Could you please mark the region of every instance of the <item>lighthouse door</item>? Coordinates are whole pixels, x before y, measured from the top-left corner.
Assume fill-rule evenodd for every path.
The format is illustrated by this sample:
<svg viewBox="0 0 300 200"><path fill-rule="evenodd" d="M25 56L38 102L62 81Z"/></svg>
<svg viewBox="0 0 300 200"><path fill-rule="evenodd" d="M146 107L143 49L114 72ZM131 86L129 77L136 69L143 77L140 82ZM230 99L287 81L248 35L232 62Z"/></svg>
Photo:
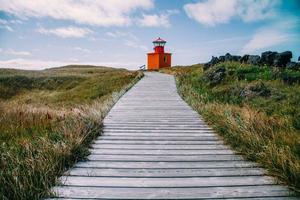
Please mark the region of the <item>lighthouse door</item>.
<svg viewBox="0 0 300 200"><path fill-rule="evenodd" d="M167 63L167 56L164 56L164 62Z"/></svg>

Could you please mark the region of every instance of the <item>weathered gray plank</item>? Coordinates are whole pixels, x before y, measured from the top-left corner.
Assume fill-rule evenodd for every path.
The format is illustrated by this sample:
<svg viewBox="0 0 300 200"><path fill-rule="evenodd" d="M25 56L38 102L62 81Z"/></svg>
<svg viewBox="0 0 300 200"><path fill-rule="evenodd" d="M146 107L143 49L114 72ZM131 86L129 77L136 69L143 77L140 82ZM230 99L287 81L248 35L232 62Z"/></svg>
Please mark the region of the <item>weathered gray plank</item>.
<svg viewBox="0 0 300 200"><path fill-rule="evenodd" d="M176 129L176 127L172 128L155 128L151 129L151 127L146 128L146 126L143 130L143 128L138 128L136 129L132 128L114 129L110 129L104 128L103 131L108 133L115 132L119 132L124 133L122 132L133 133L155 133L159 132L170 133L183 133L181 134L188 133L215 133L210 129L185 129L180 128Z"/></svg>
<svg viewBox="0 0 300 200"><path fill-rule="evenodd" d="M233 154L233 151L227 149L223 150L216 149L204 150L200 150L180 149L171 150L169 149L145 149L147 150L139 149L91 149L91 153L95 155L97 154L102 155L107 155L105 154L114 155L128 155L126 154L133 155L181 155L179 156L186 155L224 155Z"/></svg>
<svg viewBox="0 0 300 200"><path fill-rule="evenodd" d="M57 187L53 190L59 193L60 197L73 198L91 198L114 199L199 199L218 198L247 197L263 197L286 196L290 194L287 189L281 186L267 185L269 186L247 186L225 187L217 187L189 188L124 188L102 188L100 189L96 187L75 187L73 186Z"/></svg>
<svg viewBox="0 0 300 200"><path fill-rule="evenodd" d="M118 177L153 177L151 178L158 177L170 177L168 178L177 177L207 177L240 176L260 176L265 174L264 170L257 168L226 168L204 169L142 169L144 168L138 169L124 169L100 168L102 169L96 168L74 168L66 173L66 175L79 176L87 176Z"/></svg>
<svg viewBox="0 0 300 200"><path fill-rule="evenodd" d="M102 187L123 187L152 188L172 188L177 187L181 188L200 187L216 187L221 186L221 187L251 185L267 185L274 184L273 179L269 177L263 176L246 176L238 177L240 176L232 177L182 177L178 178L174 177L170 178L148 178L140 177L142 178L114 177L98 177L76 176L64 176L59 179L63 185L69 186Z"/></svg>
<svg viewBox="0 0 300 200"><path fill-rule="evenodd" d="M143 156L137 155L103 155L91 154L88 158L89 160L100 161L149 161L164 162L162 161L168 162L172 162L179 161L183 162L208 161L228 161L239 160L243 160L241 156L233 155L141 155Z"/></svg>
<svg viewBox="0 0 300 200"><path fill-rule="evenodd" d="M262 197L264 198L259 197L255 197L237 198L231 199L233 198L226 198L226 200L299 200L299 198L295 197L286 197L280 196L282 197ZM51 198L47 200L75 200L72 198L73 199L68 198ZM76 198L76 200L90 200L101 199L103 198ZM206 200L212 200L221 199L225 199L223 198L216 198L210 199L212 198L206 198ZM193 200L196 200L200 198L198 198L193 198ZM104 199L108 200L107 198ZM190 198L189 200L191 200Z"/></svg>
<svg viewBox="0 0 300 200"><path fill-rule="evenodd" d="M175 141L179 140L180 141L184 140L189 141L187 140L194 141L215 141L219 139L215 136L195 136L191 137L185 136L173 136L175 137L167 136L130 136L132 137L126 136L109 136L103 135L103 136L98 139L101 140L140 140L148 140L146 141L157 140Z"/></svg>
<svg viewBox="0 0 300 200"><path fill-rule="evenodd" d="M215 137L214 133L193 133L181 132L183 133L175 132L176 133L168 132L162 132L158 131L154 132L154 131L150 133L144 132L115 132L107 131L105 132L104 132L103 136L126 136L130 137L143 136L151 136L149 137L158 136L168 136L175 137L173 136L182 137L182 136L189 137L195 137L199 136L208 137Z"/></svg>
<svg viewBox="0 0 300 200"><path fill-rule="evenodd" d="M219 140L209 141L190 140L187 141L183 140L171 141L165 140L111 140L107 139L103 140L100 138L94 142L96 143L94 144L132 144L136 145L140 144L155 145L186 145L188 146L193 145L197 146L198 145L212 145L223 144L223 142Z"/></svg>
<svg viewBox="0 0 300 200"><path fill-rule="evenodd" d="M140 168L149 169L158 168L162 169L183 168L188 168L186 169L193 168L205 169L210 168L230 168L253 167L257 166L255 163L243 161L217 161L211 162L213 161L209 161L181 162L171 162L155 161L157 162L151 161L144 162L142 161L90 161L86 162L79 162L74 166L79 167L83 167L88 168L86 167L103 168Z"/></svg>
<svg viewBox="0 0 300 200"><path fill-rule="evenodd" d="M151 150L152 149L170 149L172 150L177 149L182 150L187 149L200 150L219 149L217 150L224 149L230 149L226 146L221 144L208 145L204 145L196 144L198 145L184 144L186 145L178 144L179 145L173 144L117 144L119 145L113 144L104 144L106 143L101 144L97 143L92 145L92 148L99 149L143 149L143 150L147 149Z"/></svg>

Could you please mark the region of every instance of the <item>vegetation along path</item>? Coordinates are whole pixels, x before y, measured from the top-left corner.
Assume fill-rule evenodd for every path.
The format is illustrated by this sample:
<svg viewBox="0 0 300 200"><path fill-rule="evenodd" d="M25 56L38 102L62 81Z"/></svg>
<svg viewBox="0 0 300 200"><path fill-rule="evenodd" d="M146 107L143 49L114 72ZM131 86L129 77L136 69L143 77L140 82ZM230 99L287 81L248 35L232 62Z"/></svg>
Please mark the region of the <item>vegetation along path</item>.
<svg viewBox="0 0 300 200"><path fill-rule="evenodd" d="M98 138L92 146L91 153L87 161L78 163L61 178L62 185L54 188L58 197L70 199L253 199L281 200L288 199L297 199L289 196L289 190L284 186L276 184L273 178L266 176L264 170L260 168L254 163L246 161L239 155L235 154L229 147L223 144L221 139L204 122L199 115L186 104L177 93L174 76L154 72L146 73L144 78L140 81L117 102L104 121L104 134Z"/></svg>

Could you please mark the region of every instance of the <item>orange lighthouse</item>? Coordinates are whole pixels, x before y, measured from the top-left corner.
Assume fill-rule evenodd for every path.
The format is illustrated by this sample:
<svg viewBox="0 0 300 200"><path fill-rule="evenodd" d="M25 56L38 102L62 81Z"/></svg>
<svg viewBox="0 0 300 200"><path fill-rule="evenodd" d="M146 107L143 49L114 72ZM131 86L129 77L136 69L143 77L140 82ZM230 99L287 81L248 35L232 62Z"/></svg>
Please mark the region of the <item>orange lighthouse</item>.
<svg viewBox="0 0 300 200"><path fill-rule="evenodd" d="M164 51L164 47L166 43L167 42L160 38L156 39L158 40L153 41L154 47L154 52L152 53L148 53L148 70L158 70L162 68L169 67L171 67L171 53L165 53Z"/></svg>

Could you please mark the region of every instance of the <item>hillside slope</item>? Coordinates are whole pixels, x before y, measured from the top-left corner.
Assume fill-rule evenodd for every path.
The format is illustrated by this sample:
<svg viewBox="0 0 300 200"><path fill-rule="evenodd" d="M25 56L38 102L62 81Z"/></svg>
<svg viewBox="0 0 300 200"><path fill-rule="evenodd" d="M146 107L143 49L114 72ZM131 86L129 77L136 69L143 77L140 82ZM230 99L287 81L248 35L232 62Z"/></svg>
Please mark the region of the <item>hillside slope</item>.
<svg viewBox="0 0 300 200"><path fill-rule="evenodd" d="M175 67L169 70L163 70L163 72L175 74L177 81L178 90L184 99L196 110L201 114L208 123L212 125L215 129L224 139L229 144L236 150L244 154L247 159L255 161L259 163L269 170L269 173L278 177L280 181L283 181L299 190L300 186L300 94L300 85L295 81L290 82L285 78L292 77L300 77L298 71L294 71L263 66L256 66L234 62L223 62L210 67L207 71L203 71L203 65L196 65L188 67Z"/></svg>
<svg viewBox="0 0 300 200"><path fill-rule="evenodd" d="M30 71L6 69L0 69L0 194L1 199L39 199L48 194L50 188L55 182L57 177L77 160L82 159L88 154L87 148L91 140L101 133L101 121L116 100L143 75L138 72L134 72L123 69L89 66L65 66L67 67L56 68L39 71Z"/></svg>

